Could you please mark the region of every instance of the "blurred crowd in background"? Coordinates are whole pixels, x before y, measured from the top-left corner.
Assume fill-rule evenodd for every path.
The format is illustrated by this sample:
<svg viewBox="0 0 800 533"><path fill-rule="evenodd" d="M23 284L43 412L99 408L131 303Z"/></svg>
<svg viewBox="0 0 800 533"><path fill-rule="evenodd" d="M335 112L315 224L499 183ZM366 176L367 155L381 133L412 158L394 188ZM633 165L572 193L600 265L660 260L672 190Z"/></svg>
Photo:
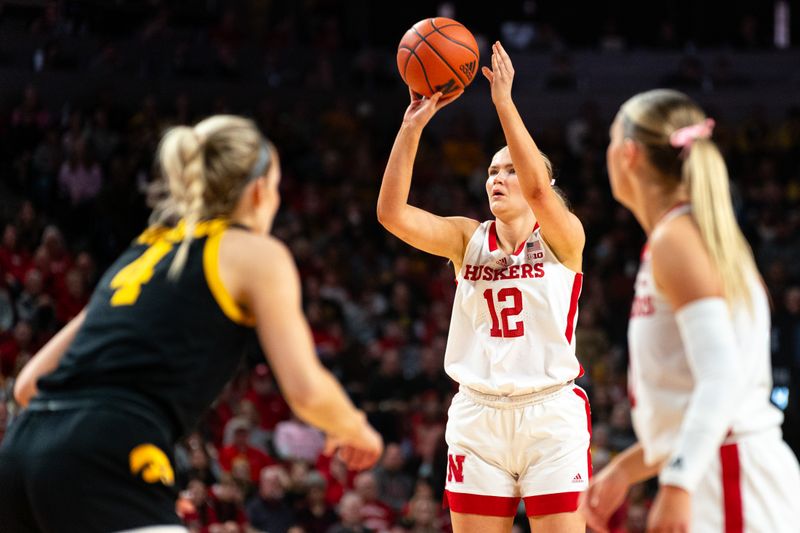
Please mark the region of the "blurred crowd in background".
<svg viewBox="0 0 800 533"><path fill-rule="evenodd" d="M297 7L255 0L237 3L207 1L201 9L178 2L117 2L117 11L100 2L0 2L0 68L30 77L0 102L0 437L17 412L11 393L15 376L33 353L85 305L100 274L147 224L146 187L154 178L153 156L160 136L171 125L190 124L214 112L250 115L279 149L283 171L282 206L273 232L291 248L302 276L304 305L320 359L338 376L355 402L365 410L388 444L378 467L366 473L349 472L337 458L321 455L325 437L291 415L261 354L252 354L197 429L174 450L179 493L194 505L181 510L192 533L275 532L359 532L424 533L449 531L448 514L441 504L446 466L445 421L455 385L443 371L443 356L455 286L452 265L407 246L378 226L374 210L382 171L406 102L391 48L405 23L384 44L379 36L359 33L358 22L376 22L357 12L358 1L337 15L340 3L320 0ZM577 98L571 115L534 129L534 137L553 163L557 182L586 228L585 277L576 335L578 357L587 373L578 382L588 391L592 406L594 470L634 441L626 392L626 327L643 234L629 213L611 199L604 165L610 119L591 98ZM789 103L779 117L769 117L756 105L748 116L731 120L719 113L714 137L729 163L737 216L751 244L773 301L774 402L785 409L784 435L797 454L800 443L800 106ZM487 97L485 117L453 104L437 118L440 128L422 137L410 202L438 214L490 218L484 186L490 156L505 144ZM85 71L132 73L143 81L172 76L197 78L214 97L198 99L191 91L161 92L156 82L136 101L119 101L112 92L98 91L77 100L41 97L57 90L37 82L37 72L60 71L76 85ZM614 532L642 532L653 485L637 486L614 519ZM264 79L264 94L251 101L233 101L207 87L216 78ZM743 14L729 37L731 46L770 48L758 15ZM395 109L378 109L335 88L353 83L399 94ZM280 107L270 100L270 85L308 87L324 92ZM518 43L522 49L570 43L544 22L530 25L535 35ZM602 46L626 19L616 19L599 28L593 46ZM363 54L349 54L350 64L337 63L342 48L357 47L362 38L373 44ZM693 29L677 23L672 32L677 50L684 47ZM497 21L492 38L520 36L525 32ZM664 72L664 83L690 90L695 88ZM85 47L79 51L60 44L78 36ZM519 2L520 17L535 3ZM27 41L10 43L11 34L28 36ZM567 84L553 83L552 90L571 90ZM528 530L522 514L518 530Z"/></svg>

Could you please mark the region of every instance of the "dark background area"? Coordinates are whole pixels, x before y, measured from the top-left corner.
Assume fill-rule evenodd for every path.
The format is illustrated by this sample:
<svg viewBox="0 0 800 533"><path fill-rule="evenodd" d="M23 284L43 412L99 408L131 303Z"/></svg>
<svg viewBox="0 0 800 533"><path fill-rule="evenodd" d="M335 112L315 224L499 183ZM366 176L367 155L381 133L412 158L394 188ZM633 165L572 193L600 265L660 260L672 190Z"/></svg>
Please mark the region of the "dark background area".
<svg viewBox="0 0 800 533"><path fill-rule="evenodd" d="M180 486L206 514L185 518L194 531L217 533L226 521L237 529L287 530L290 523L318 532L341 520L338 505L344 492L358 492L368 525L393 533L448 531L447 514L438 512L445 472L443 428L454 385L441 370L454 287L452 266L397 241L376 223L375 204L383 168L408 98L394 62L397 43L412 23L429 16L453 16L473 31L482 47L482 64L488 64L488 43L502 38L515 64L514 97L536 141L554 163L557 179L586 228L585 275L577 332L577 355L588 372L580 381L592 400L594 468L598 469L633 441L626 391L626 326L643 234L631 215L610 198L605 167L608 127L621 103L638 91L667 85L689 93L718 121L714 136L729 165L737 216L753 249L773 300L774 402L785 408L784 436L797 453L800 443L800 48L774 44L774 2L465 2L201 1L68 1L0 0L0 424L0 435L18 412L11 397L14 377L30 356L84 305L100 273L146 225L145 188L154 179L153 152L164 129L222 112L251 116L281 151L283 201L274 233L291 247L303 277L304 303L319 355L379 429L392 450L373 473L359 479L317 454L318 434L290 417L266 366L253 359L240 370L199 429L175 450ZM489 218L483 185L490 156L504 144L485 80L478 78L459 101L438 114L425 133L415 169L412 202L437 214ZM652 501L653 484L638 486L615 518L615 531L643 531L642 517ZM789 1L791 37L800 38L798 3ZM235 427L247 426L249 446L243 448L234 441ZM269 479L259 485L260 471L269 464Z"/></svg>

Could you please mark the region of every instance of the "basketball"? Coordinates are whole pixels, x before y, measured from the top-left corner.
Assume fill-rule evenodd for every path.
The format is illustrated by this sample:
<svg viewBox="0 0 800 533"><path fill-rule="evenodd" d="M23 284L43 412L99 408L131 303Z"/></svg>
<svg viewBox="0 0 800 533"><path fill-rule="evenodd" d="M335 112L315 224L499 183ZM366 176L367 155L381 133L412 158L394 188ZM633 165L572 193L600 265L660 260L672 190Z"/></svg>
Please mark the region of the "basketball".
<svg viewBox="0 0 800 533"><path fill-rule="evenodd" d="M444 96L453 95L465 89L473 80L479 68L479 48L473 35L463 24L448 18L439 17L425 19L415 24L405 34L398 45L397 60L398 68L404 82L416 93L429 97L440 90Z"/></svg>

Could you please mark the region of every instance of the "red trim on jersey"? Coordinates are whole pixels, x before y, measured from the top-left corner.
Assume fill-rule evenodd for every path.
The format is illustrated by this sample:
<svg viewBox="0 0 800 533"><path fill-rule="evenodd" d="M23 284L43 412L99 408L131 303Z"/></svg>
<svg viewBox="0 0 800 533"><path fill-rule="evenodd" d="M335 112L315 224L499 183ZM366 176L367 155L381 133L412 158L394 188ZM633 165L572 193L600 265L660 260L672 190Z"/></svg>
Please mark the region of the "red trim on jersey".
<svg viewBox="0 0 800 533"><path fill-rule="evenodd" d="M494 221L492 221L489 228L488 235L488 243L489 251L492 252L498 249L497 241L498 239Z"/></svg>
<svg viewBox="0 0 800 533"><path fill-rule="evenodd" d="M589 400L584 390L576 386L572 391L584 401L587 420L587 428L591 442L592 429L591 414L591 409ZM593 474L593 469L591 455L591 443L587 450L587 460L589 477L591 478Z"/></svg>
<svg viewBox="0 0 800 533"><path fill-rule="evenodd" d="M458 513L483 515L484 516L511 517L516 515L519 502L519 497L504 497L472 494L453 492L445 490L445 494L451 510Z"/></svg>
<svg viewBox="0 0 800 533"><path fill-rule="evenodd" d="M578 300L581 292L583 275L582 273L576 273L575 276L572 289L569 311L567 317L567 324L565 334L568 343L572 343L575 316L578 309Z"/></svg>
<svg viewBox="0 0 800 533"><path fill-rule="evenodd" d="M637 403L635 394L634 393L631 385L629 385L627 389L629 402L631 408L635 408Z"/></svg>
<svg viewBox="0 0 800 533"><path fill-rule="evenodd" d="M723 489L725 533L742 533L744 529L743 507L742 502L739 454L737 444L732 444L724 445L720 448L720 452L722 483Z"/></svg>
<svg viewBox="0 0 800 533"><path fill-rule="evenodd" d="M645 258L645 254L648 252L649 248L649 241L647 241L643 246L641 251L640 254L640 262L643 262Z"/></svg>
<svg viewBox="0 0 800 533"><path fill-rule="evenodd" d="M580 492L565 492L563 493L550 494L531 496L523 498L525 502L527 517L540 516L559 513L572 512L577 511Z"/></svg>
<svg viewBox="0 0 800 533"><path fill-rule="evenodd" d="M490 253L498 249L498 238L495 223L496 222L492 221L488 233L488 245ZM514 252L513 255L517 255L521 253L525 246L527 239L525 239L518 247ZM531 233L535 232L538 227L539 229L539 224L537 221Z"/></svg>

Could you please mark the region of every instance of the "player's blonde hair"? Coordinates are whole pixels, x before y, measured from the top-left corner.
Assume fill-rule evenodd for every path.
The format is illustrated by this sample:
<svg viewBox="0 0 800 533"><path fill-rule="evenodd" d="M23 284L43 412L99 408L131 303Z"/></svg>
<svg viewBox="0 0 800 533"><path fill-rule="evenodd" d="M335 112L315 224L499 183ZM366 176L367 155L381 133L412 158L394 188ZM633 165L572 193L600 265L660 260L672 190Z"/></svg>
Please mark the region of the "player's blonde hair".
<svg viewBox="0 0 800 533"><path fill-rule="evenodd" d="M623 104L620 114L625 137L635 140L643 146L649 160L663 175L675 180L675 186L683 182L688 190L695 220L712 261L719 273L728 303L743 301L751 305L751 296L748 287L748 277L757 270L751 249L740 229L733 211L727 167L717 146L710 137L700 136L684 148L672 146L670 136L678 129L701 124L706 120L706 116L699 106L686 95L675 90L657 89L638 94Z"/></svg>
<svg viewBox="0 0 800 533"><path fill-rule="evenodd" d="M571 206L564 191L559 187L555 185L554 171L552 163L548 156L540 150L539 153L543 160L547 172L548 178L552 182L552 187L557 196L561 201L564 206L571 210ZM508 152L510 158L510 152L507 144L495 152L495 156L504 150Z"/></svg>
<svg viewBox="0 0 800 533"><path fill-rule="evenodd" d="M158 148L158 160L161 171L161 180L154 186L154 208L151 217L151 224L172 224L181 218L185 225L184 237L170 268L169 275L174 278L179 275L185 263L197 223L203 219L229 215L233 210L243 190L250 180L265 175L272 165L274 148L264 138L251 120L231 115L215 115L201 121L193 127L179 126L172 128L165 133Z"/></svg>

